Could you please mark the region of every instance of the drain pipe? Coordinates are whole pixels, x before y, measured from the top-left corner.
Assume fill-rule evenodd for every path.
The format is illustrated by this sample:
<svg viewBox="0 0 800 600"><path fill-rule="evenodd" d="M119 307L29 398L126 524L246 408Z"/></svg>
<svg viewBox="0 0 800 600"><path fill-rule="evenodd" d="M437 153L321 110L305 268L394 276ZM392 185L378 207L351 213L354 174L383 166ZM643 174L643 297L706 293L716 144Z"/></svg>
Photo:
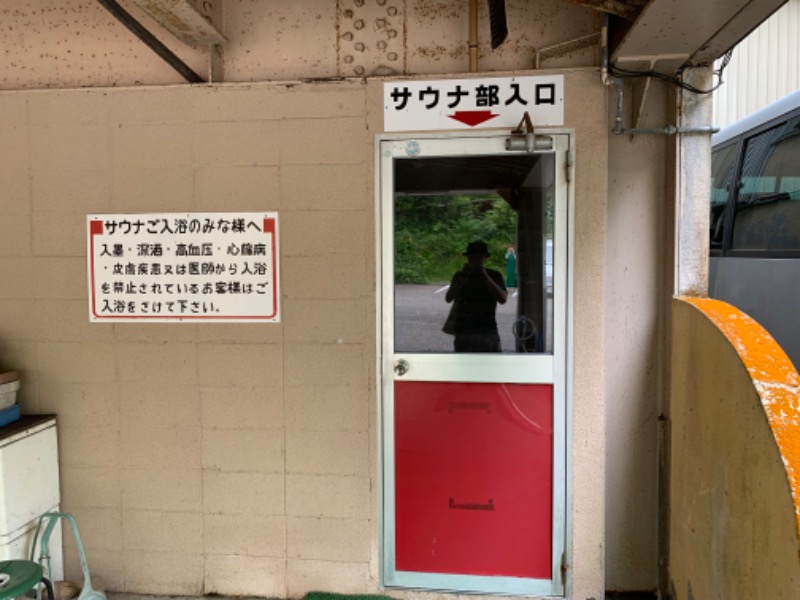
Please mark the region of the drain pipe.
<svg viewBox="0 0 800 600"><path fill-rule="evenodd" d="M608 40L609 16L606 12L603 19L603 24L601 28L601 37L600 41L601 51L601 81L603 85L608 86L615 82L609 74L608 65L609 58L608 53Z"/></svg>
<svg viewBox="0 0 800 600"><path fill-rule="evenodd" d="M122 24L179 73L190 83L205 83L204 79L194 71L124 9L114 0L97 0L105 8Z"/></svg>
<svg viewBox="0 0 800 600"><path fill-rule="evenodd" d="M612 131L614 135L665 135L669 136L679 134L714 134L721 129L712 126L694 127L676 127L673 125L669 125L663 128L624 128L622 125L623 103L623 92L622 88L623 84L621 79L617 78L614 81L616 96L616 110L614 126Z"/></svg>
<svg viewBox="0 0 800 600"><path fill-rule="evenodd" d="M478 68L478 0L470 0L469 7L469 41L468 45L469 49L469 64L470 72L477 72Z"/></svg>

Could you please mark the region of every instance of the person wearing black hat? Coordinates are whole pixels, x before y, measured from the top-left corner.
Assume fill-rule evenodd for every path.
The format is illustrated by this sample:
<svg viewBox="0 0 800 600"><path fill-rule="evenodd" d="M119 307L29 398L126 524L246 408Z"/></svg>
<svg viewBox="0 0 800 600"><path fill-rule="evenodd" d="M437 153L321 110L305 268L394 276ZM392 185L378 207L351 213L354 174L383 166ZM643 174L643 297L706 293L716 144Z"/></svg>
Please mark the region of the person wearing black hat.
<svg viewBox="0 0 800 600"><path fill-rule="evenodd" d="M474 241L469 243L463 255L467 258L467 264L454 274L445 297L447 303L455 302L451 311L452 326L450 330L454 336L454 348L456 352L501 352L501 345L495 316L497 304L506 304L507 292L502 275L496 270L486 268L484 262L489 255L487 243L480 241Z"/></svg>

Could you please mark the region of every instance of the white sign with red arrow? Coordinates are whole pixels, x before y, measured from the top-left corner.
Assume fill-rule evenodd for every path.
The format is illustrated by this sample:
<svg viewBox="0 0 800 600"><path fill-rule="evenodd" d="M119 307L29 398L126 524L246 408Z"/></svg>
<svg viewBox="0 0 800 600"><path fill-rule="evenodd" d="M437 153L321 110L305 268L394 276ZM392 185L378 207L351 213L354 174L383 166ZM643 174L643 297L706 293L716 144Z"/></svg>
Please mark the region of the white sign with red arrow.
<svg viewBox="0 0 800 600"><path fill-rule="evenodd" d="M547 75L504 78L421 81L393 81L384 83L384 130L388 132L494 128L516 128L525 112L529 114L534 126L560 126L564 124L564 75Z"/></svg>

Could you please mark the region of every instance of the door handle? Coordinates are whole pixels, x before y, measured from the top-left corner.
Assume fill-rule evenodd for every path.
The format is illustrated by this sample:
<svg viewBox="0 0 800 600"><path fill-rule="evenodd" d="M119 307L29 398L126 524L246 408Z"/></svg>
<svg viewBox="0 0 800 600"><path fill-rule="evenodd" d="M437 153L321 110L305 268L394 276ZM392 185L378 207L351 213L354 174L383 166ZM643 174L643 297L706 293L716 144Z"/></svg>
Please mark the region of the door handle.
<svg viewBox="0 0 800 600"><path fill-rule="evenodd" d="M404 359L400 359L395 362L394 369L395 373L399 376L402 376L407 373L410 367L408 362Z"/></svg>

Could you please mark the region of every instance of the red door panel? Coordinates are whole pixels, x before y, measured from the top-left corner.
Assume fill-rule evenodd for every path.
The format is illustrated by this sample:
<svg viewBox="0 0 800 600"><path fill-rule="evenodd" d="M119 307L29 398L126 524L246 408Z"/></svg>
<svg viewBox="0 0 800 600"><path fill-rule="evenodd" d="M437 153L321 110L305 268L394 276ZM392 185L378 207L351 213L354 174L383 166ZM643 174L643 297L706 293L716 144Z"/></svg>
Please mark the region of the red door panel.
<svg viewBox="0 0 800 600"><path fill-rule="evenodd" d="M400 571L551 579L552 573L552 445L553 395L552 385L485 383L395 382L395 415L396 569Z"/></svg>

